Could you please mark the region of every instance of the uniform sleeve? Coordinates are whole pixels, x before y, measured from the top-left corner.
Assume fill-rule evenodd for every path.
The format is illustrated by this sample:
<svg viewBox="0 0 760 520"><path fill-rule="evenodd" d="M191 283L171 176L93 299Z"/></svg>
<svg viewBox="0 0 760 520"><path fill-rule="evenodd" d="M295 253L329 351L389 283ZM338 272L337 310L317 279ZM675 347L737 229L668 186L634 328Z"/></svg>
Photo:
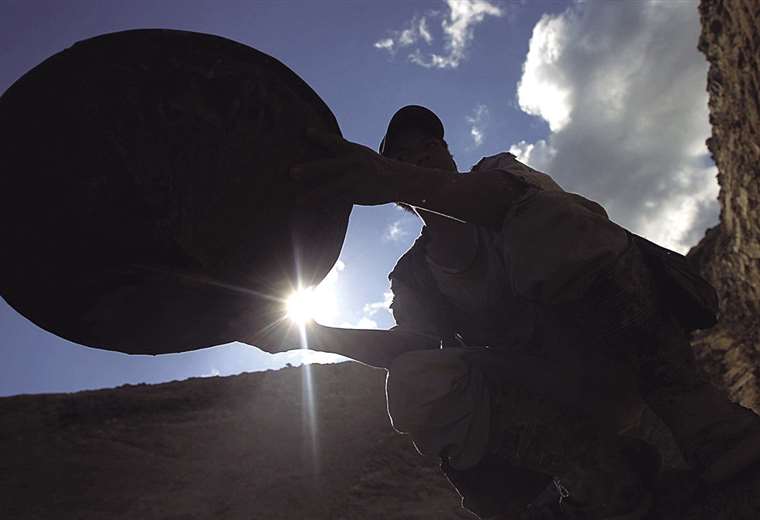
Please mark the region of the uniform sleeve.
<svg viewBox="0 0 760 520"><path fill-rule="evenodd" d="M516 293L530 300L551 304L556 304L580 299L593 286L603 273L609 273L630 245L629 235L625 229L610 221L602 207L578 195L569 193L540 191L525 201L505 219L502 234L506 261L509 265L510 283Z"/></svg>
<svg viewBox="0 0 760 520"><path fill-rule="evenodd" d="M473 172L477 171L482 172L493 170L500 171L518 178L530 186L539 190L546 191L565 191L550 176L532 168L520 162L513 154L504 152L490 157L485 157L476 165L472 169Z"/></svg>
<svg viewBox="0 0 760 520"><path fill-rule="evenodd" d="M426 305L421 296L407 285L397 279L391 278L391 289L393 297L390 307L396 324L391 330L418 334L437 341L441 340L433 305Z"/></svg>

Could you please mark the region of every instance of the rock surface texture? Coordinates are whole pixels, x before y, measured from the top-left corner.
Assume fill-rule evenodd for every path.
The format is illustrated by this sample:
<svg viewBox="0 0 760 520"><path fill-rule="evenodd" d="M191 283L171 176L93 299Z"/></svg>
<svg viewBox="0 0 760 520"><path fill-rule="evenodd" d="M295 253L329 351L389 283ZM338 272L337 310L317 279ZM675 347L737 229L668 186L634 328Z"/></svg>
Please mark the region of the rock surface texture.
<svg viewBox="0 0 760 520"><path fill-rule="evenodd" d="M22 396L0 399L0 510L4 518L151 519L472 519L459 505L459 498L433 463L418 456L408 438L394 432L387 417L383 390L384 372L352 363L150 385L64 395ZM758 218L760 149L760 0L703 0L700 9L704 31L699 46L711 62L708 84L713 135L708 144L719 168L721 221L689 255L719 290L722 301L721 321L714 329L697 335L694 342L703 369L737 401L760 410L760 335L760 223ZM655 519L746 520L760 518L760 468L755 468L716 489L698 489L688 470L673 474L658 501ZM640 434L658 442L670 467L679 466L672 443L662 425L649 417Z"/></svg>
<svg viewBox="0 0 760 520"><path fill-rule="evenodd" d="M350 362L219 378L197 379L151 386L143 385L65 395L22 396L0 399L0 517L11 519L316 519L463 519L474 518L459 507L459 500L434 463L424 463L407 438L393 431L385 411L384 372Z"/></svg>
<svg viewBox="0 0 760 520"><path fill-rule="evenodd" d="M734 400L760 412L760 4L757 0L703 0L700 6L702 29L699 47L710 63L707 83L712 131L708 146L719 170L721 217L719 226L708 230L703 241L688 254L718 290L721 301L721 315L719 324L708 332L696 335L694 345L702 365L715 383L725 388Z"/></svg>
<svg viewBox="0 0 760 520"><path fill-rule="evenodd" d="M40 327L75 343L133 354L166 354L239 341L252 342L252 337L278 318L282 309L275 298L287 294L300 283L312 286L324 278L337 260L345 235L352 204L318 197L307 203L293 203L312 187L294 181L287 172L292 165L330 157L326 151L306 138L307 128L340 135L338 123L328 107L304 81L281 62L251 47L215 35L167 29L137 29L102 35L76 43L31 69L0 96L0 155L5 173L0 176L0 233L4 254L0 255L0 293L9 304Z"/></svg>

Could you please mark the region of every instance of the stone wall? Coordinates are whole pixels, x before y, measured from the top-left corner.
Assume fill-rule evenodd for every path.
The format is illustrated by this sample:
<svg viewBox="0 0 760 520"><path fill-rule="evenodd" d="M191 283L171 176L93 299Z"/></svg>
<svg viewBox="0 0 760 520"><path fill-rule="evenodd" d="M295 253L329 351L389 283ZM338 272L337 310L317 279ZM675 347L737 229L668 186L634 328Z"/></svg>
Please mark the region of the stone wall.
<svg viewBox="0 0 760 520"><path fill-rule="evenodd" d="M718 290L721 300L721 322L709 332L696 335L694 345L702 365L716 383L727 389L732 398L760 412L760 29L760 0L703 0L700 5L702 32L698 46L710 63L707 84L712 132L707 144L719 170L721 217L719 226L708 231L704 239L689 255Z"/></svg>

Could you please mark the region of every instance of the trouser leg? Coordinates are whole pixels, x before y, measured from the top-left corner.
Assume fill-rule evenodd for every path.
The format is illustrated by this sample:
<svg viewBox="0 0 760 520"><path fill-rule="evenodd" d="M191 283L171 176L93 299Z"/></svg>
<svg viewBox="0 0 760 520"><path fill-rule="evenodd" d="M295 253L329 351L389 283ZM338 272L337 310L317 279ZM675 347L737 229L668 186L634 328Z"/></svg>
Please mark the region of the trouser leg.
<svg viewBox="0 0 760 520"><path fill-rule="evenodd" d="M554 476L567 487L574 501L586 505L591 516L628 511L635 508L645 493L639 470L631 461L626 450L626 444L612 428L604 428L598 421L579 409L558 401L539 390L517 385L503 378L498 362L481 352L466 356L469 362L485 375L491 395L492 421L487 458L508 461L511 465Z"/></svg>
<svg viewBox="0 0 760 520"><path fill-rule="evenodd" d="M671 430L686 459L709 480L721 480L760 457L760 428L757 417L748 410L731 402L698 373L688 338L678 325L664 302L641 253L624 231L590 209L582 198L557 192L539 194L518 205L505 220L503 228L504 256L511 278L510 283L518 295L555 309L559 324L565 314L571 317L567 330L580 329L581 336L600 349L612 349L611 354L638 366L641 392L646 402ZM558 249L568 254L557 255Z"/></svg>
<svg viewBox="0 0 760 520"><path fill-rule="evenodd" d="M484 456L487 446L490 424L490 396L482 373L473 369L463 358L464 349L449 349L412 351L398 356L390 366L386 382L388 412L393 426L397 431L409 434L419 452L432 460L437 460L441 456L446 456L451 465L459 469L468 469L476 465Z"/></svg>
<svg viewBox="0 0 760 520"><path fill-rule="evenodd" d="M389 416L395 429L410 435L417 449L422 455L434 460L442 460L441 469L462 497L464 507L482 518L488 518L497 515L518 515L545 486L551 477L513 466L506 461L493 460L487 457L491 421L490 396L483 374L465 361L465 349L443 349L445 350L408 352L396 359L390 368L386 384Z"/></svg>
<svg viewBox="0 0 760 520"><path fill-rule="evenodd" d="M643 399L660 419L669 427L685 459L709 481L723 480L760 457L760 419L751 411L732 402L720 391L711 385L698 369L689 338L661 298L650 271L636 247L629 247L616 263L613 269L575 309L579 322L584 315L592 326L586 332L593 345L613 345L617 356L631 360L632 366L637 366L639 387Z"/></svg>
<svg viewBox="0 0 760 520"><path fill-rule="evenodd" d="M722 481L749 465L760 460L760 418L750 410L730 401L726 395L707 381L698 369L693 351L687 337L672 319L660 321L659 326L652 328L649 337L643 339L639 350L642 394L648 404L670 429L687 462L702 474L706 481Z"/></svg>
<svg viewBox="0 0 760 520"><path fill-rule="evenodd" d="M624 453L622 442L613 431L605 431L597 422L572 407L541 394L542 385L531 387L528 378L519 386L504 373L519 371L519 366L510 366L510 359L487 351L472 352L466 349L446 349L442 351L411 353L400 356L390 368L387 385L389 411L396 429L409 433L421 454L442 456L457 472L472 470L484 461L499 462L508 466L559 478L571 489L574 500L586 504L598 513L628 511L642 498L642 485L639 475ZM425 372L423 368L432 364L435 369Z"/></svg>
<svg viewBox="0 0 760 520"><path fill-rule="evenodd" d="M533 500L551 484L552 478L542 473L515 466L504 461L487 457L475 466L465 470L458 470L452 467L446 459L442 459L441 468L451 484L455 487L462 498L462 506L482 518L487 519L496 517L503 518L519 518Z"/></svg>

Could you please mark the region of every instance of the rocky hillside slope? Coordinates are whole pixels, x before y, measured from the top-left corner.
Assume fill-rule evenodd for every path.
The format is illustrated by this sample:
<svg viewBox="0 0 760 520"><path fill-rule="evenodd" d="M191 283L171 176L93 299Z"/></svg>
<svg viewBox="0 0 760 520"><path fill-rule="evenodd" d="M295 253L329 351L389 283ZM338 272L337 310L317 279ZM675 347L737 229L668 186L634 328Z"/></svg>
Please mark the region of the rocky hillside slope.
<svg viewBox="0 0 760 520"><path fill-rule="evenodd" d="M36 519L206 519L472 519L459 505L459 499L433 464L418 457L407 437L394 433L386 416L383 387L384 372L351 363L146 386L142 385L68 395L20 396L0 399L0 512L3 518ZM695 337L694 345L704 369L737 400L760 411L760 214L760 62L760 0L703 0L700 9L703 25L700 47L711 63L708 84L713 135L708 144L719 168L721 221L689 255L718 288L723 302L720 325ZM760 519L760 467L715 490L694 490L692 474L679 472L657 506L662 519ZM679 464L666 430L650 417L641 434L659 444L672 467Z"/></svg>
<svg viewBox="0 0 760 520"><path fill-rule="evenodd" d="M272 519L472 519L459 506L459 500L435 465L423 462L406 438L392 431L385 409L384 372L350 362L338 365L294 368L222 378L218 377L155 385L126 386L111 390L37 396L20 396L0 399L0 517L11 519Z"/></svg>
<svg viewBox="0 0 760 520"><path fill-rule="evenodd" d="M385 372L353 363L247 374L68 394L0 398L0 511L5 519L129 520L133 519L358 520L473 520L434 463L418 456L408 438L393 431L387 418L383 389ZM760 469L722 488L703 494L691 486L697 481L687 472L676 473L659 507L662 519L748 520L760 517ZM668 440L656 425L644 435L654 440Z"/></svg>

